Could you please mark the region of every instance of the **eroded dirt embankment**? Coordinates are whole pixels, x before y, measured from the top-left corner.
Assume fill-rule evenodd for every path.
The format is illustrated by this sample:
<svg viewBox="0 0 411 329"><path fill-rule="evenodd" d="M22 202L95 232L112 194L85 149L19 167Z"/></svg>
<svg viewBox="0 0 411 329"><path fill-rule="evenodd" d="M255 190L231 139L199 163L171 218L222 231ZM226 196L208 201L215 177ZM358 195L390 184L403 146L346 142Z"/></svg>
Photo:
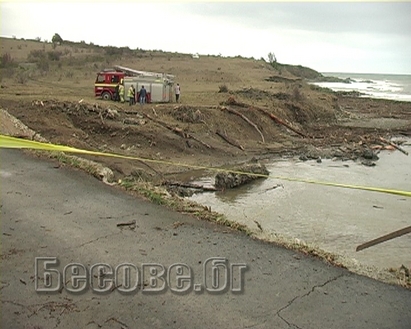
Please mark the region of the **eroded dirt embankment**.
<svg viewBox="0 0 411 329"><path fill-rule="evenodd" d="M119 153L168 162L179 162L188 165L217 166L245 161L253 157L260 158L281 154L299 154L304 159L314 159L320 157L336 157L344 159L353 159L364 158L368 160L375 160L373 153L386 146L379 137L388 138L392 135L411 135L411 103L352 98L335 98L333 107L316 111L312 104L286 102L276 108L257 106L238 101L231 95L224 104L214 106L165 104L159 105L131 106L114 103L97 102L93 103L52 100L25 101L11 100L0 102L1 107L51 142L85 149ZM117 178L126 176L136 169L144 171L152 178L162 175L187 171L187 167L172 166L158 163L136 163L135 161L100 157L94 159L113 169Z"/></svg>

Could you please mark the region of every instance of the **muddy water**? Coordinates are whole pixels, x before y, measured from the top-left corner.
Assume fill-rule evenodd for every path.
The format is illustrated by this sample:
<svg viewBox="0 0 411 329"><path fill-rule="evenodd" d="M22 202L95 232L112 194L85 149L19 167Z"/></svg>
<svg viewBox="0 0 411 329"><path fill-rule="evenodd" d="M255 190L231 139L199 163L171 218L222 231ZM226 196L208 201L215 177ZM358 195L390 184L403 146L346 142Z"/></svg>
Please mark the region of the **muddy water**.
<svg viewBox="0 0 411 329"><path fill-rule="evenodd" d="M354 251L362 243L411 225L411 198L383 193L332 187L297 182L283 181L269 178L265 180L260 180L246 186L224 192L196 194L189 199L208 206L215 211L223 213L230 219L247 225L253 229L258 230L255 220L262 225L263 232L274 233L290 238L295 238L326 251L341 255L357 264L375 267L380 269L393 267L397 268L403 265L411 268L411 234L405 235L359 252ZM355 162L324 160L320 163L313 161L302 162L297 159L278 160L268 165L268 169L273 176L292 177L350 184L411 191L411 158L398 151L384 151L379 154L380 159L376 163L376 167L367 167ZM411 142L402 147L411 154ZM212 183L212 178L202 178L201 183ZM273 189L278 183L283 185Z"/></svg>

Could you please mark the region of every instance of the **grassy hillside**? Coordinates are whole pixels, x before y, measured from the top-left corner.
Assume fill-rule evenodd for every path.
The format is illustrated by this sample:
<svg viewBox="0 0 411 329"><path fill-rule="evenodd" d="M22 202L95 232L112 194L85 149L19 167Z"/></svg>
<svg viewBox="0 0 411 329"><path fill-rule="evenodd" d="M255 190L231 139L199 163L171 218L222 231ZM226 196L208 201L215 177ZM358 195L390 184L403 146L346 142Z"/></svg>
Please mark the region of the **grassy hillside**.
<svg viewBox="0 0 411 329"><path fill-rule="evenodd" d="M190 54L173 53L161 51L148 51L140 49L132 50L128 48L102 47L93 44L66 42L60 45L33 40L25 40L1 38L0 66L2 83L5 87L13 85L17 92L30 92L34 83L38 94L39 83L46 88L44 94L50 94L50 87L55 85L55 90L61 95L75 95L93 98L93 89L96 73L102 69L118 64L139 70L170 73L176 76L176 81L180 83L182 91L182 98L189 102L195 101L206 102L210 97L227 98L221 93L215 94L220 90L220 86L225 85L229 91L247 88L284 92L284 84L273 83L272 77L279 77L282 82L287 81L292 83L301 78L309 78L316 77L321 74L310 69L299 66L293 66L279 63L274 67L265 61L239 57L230 58L200 55L200 59L193 59Z"/></svg>

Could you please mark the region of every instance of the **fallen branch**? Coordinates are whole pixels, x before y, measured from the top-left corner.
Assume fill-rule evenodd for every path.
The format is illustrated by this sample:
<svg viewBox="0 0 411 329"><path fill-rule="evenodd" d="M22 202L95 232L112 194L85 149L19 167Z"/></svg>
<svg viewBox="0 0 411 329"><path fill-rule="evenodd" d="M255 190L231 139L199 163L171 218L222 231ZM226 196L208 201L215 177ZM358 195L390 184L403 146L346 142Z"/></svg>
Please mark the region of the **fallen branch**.
<svg viewBox="0 0 411 329"><path fill-rule="evenodd" d="M303 133L299 132L299 131L292 127L287 123L282 120L273 114L266 110L261 108L253 107L253 109L256 109L262 112L267 115L273 120L277 123L282 125L302 137L307 138L308 136Z"/></svg>
<svg viewBox="0 0 411 329"><path fill-rule="evenodd" d="M119 223L118 222L117 227L128 226L132 226L136 225L136 220L131 220L133 221L123 223Z"/></svg>
<svg viewBox="0 0 411 329"><path fill-rule="evenodd" d="M356 249L357 252L370 247L381 243L409 233L411 233L411 226L410 226L394 232L393 232L383 236L367 242L358 246Z"/></svg>
<svg viewBox="0 0 411 329"><path fill-rule="evenodd" d="M380 136L380 140L392 146L396 149L400 151L406 155L407 155L408 157L409 153L397 145L392 142L385 139L381 137Z"/></svg>
<svg viewBox="0 0 411 329"><path fill-rule="evenodd" d="M103 112L99 111L99 116L103 125L105 125L104 119L103 118L102 113Z"/></svg>
<svg viewBox="0 0 411 329"><path fill-rule="evenodd" d="M221 107L221 110L224 111L224 110L234 114L240 117L249 124L256 129L256 130L260 135L263 143L265 143L265 139L262 133L256 124L255 124L244 115L237 111L233 109L225 107Z"/></svg>
<svg viewBox="0 0 411 329"><path fill-rule="evenodd" d="M262 192L260 192L260 194L268 191L273 190L279 187L280 187L284 188L283 184L278 184L270 188L266 189Z"/></svg>
<svg viewBox="0 0 411 329"><path fill-rule="evenodd" d="M166 181L162 183L162 185L171 186L175 186L184 188L199 189L199 190L213 192L220 191L220 190L214 187L209 187L192 183L189 183L175 182Z"/></svg>
<svg viewBox="0 0 411 329"><path fill-rule="evenodd" d="M181 137L185 139L192 139L200 143L206 147L210 149L212 148L211 146L192 135L183 131L181 128L173 127L172 127L161 121L153 118L149 115L144 113L142 113L143 116L150 120L168 129Z"/></svg>
<svg viewBox="0 0 411 329"><path fill-rule="evenodd" d="M224 133L224 134L218 130L217 129L216 134L219 136L229 144L234 146L244 151L244 147L240 145L240 144L232 140Z"/></svg>
<svg viewBox="0 0 411 329"><path fill-rule="evenodd" d="M263 229L260 223L256 220L254 220L255 223L260 230L263 231Z"/></svg>
<svg viewBox="0 0 411 329"><path fill-rule="evenodd" d="M234 98L230 97L227 103L230 105L234 105L247 108L254 110L257 110L267 115L273 120L277 123L282 125L302 137L307 138L308 136L299 131L292 127L290 125L279 118L265 109L249 105L241 102L237 102Z"/></svg>

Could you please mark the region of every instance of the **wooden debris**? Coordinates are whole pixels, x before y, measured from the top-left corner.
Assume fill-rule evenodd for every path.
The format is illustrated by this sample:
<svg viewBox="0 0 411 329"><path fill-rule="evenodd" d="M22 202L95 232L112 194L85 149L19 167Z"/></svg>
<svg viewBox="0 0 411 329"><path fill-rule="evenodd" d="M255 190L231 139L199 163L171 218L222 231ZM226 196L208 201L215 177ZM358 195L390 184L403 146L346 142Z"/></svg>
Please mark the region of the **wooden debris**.
<svg viewBox="0 0 411 329"><path fill-rule="evenodd" d="M211 192L219 191L219 189L215 188L216 187L200 185L192 183L173 182L167 181L165 181L161 184L163 185L170 186L174 186L186 188L195 189L204 191Z"/></svg>
<svg viewBox="0 0 411 329"><path fill-rule="evenodd" d="M302 137L307 138L308 136L292 127L287 123L282 120L273 114L266 110L261 108L254 108L262 112L267 115L273 120L277 123L282 125Z"/></svg>
<svg viewBox="0 0 411 329"><path fill-rule="evenodd" d="M408 152L403 149L399 146L390 141L387 140L381 137L380 136L380 140L390 145L396 149L402 152L403 153L408 156L409 154Z"/></svg>
<svg viewBox="0 0 411 329"><path fill-rule="evenodd" d="M256 131L260 134L262 141L262 143L265 143L265 140L264 136L261 131L255 123L254 123L244 115L241 113L233 109L226 107L221 107L222 112L223 111L226 111L230 113L234 114L240 117L249 124L253 127L254 127Z"/></svg>
<svg viewBox="0 0 411 329"><path fill-rule="evenodd" d="M133 220L129 222L119 223L118 222L117 227L131 226L135 226L136 224L136 220Z"/></svg>
<svg viewBox="0 0 411 329"><path fill-rule="evenodd" d="M387 241L406 234L411 233L411 226L404 228L375 239L372 240L358 246L357 246L356 250L357 252L370 247Z"/></svg>
<svg viewBox="0 0 411 329"><path fill-rule="evenodd" d="M194 136L190 134L185 132L180 128L176 127L172 127L161 121L153 118L149 115L144 113L142 113L143 116L152 121L168 129L181 137L185 139L191 139L195 140L200 143L206 147L210 149L212 149L212 147L206 143L200 140Z"/></svg>
<svg viewBox="0 0 411 329"><path fill-rule="evenodd" d="M257 179L264 178L268 178L269 172L264 165L257 163L250 163L232 169L225 172L219 172L215 177L215 182L214 186L219 189L224 189L233 188L238 186L243 185Z"/></svg>
<svg viewBox="0 0 411 329"><path fill-rule="evenodd" d="M143 125L147 123L147 121L143 119L135 118L134 118L127 117L123 119L123 124L136 125Z"/></svg>
<svg viewBox="0 0 411 329"><path fill-rule="evenodd" d="M260 223L256 220L254 220L255 223L260 230L263 231L263 229Z"/></svg>
<svg viewBox="0 0 411 329"><path fill-rule="evenodd" d="M238 143L238 142L231 139L227 136L226 131L223 133L219 130L217 130L216 133L219 136L229 144L234 146L244 151L244 147Z"/></svg>
<svg viewBox="0 0 411 329"><path fill-rule="evenodd" d="M276 185L270 188L264 190L264 192L265 192L276 189L276 188L280 187L284 188L283 184L276 184Z"/></svg>
<svg viewBox="0 0 411 329"><path fill-rule="evenodd" d="M249 105L241 102L237 102L233 97L230 97L227 102L230 105L234 105L251 109L252 110L257 110L269 116L275 122L284 126L295 133L302 137L307 138L308 136L301 132L297 130L267 110L262 108Z"/></svg>

